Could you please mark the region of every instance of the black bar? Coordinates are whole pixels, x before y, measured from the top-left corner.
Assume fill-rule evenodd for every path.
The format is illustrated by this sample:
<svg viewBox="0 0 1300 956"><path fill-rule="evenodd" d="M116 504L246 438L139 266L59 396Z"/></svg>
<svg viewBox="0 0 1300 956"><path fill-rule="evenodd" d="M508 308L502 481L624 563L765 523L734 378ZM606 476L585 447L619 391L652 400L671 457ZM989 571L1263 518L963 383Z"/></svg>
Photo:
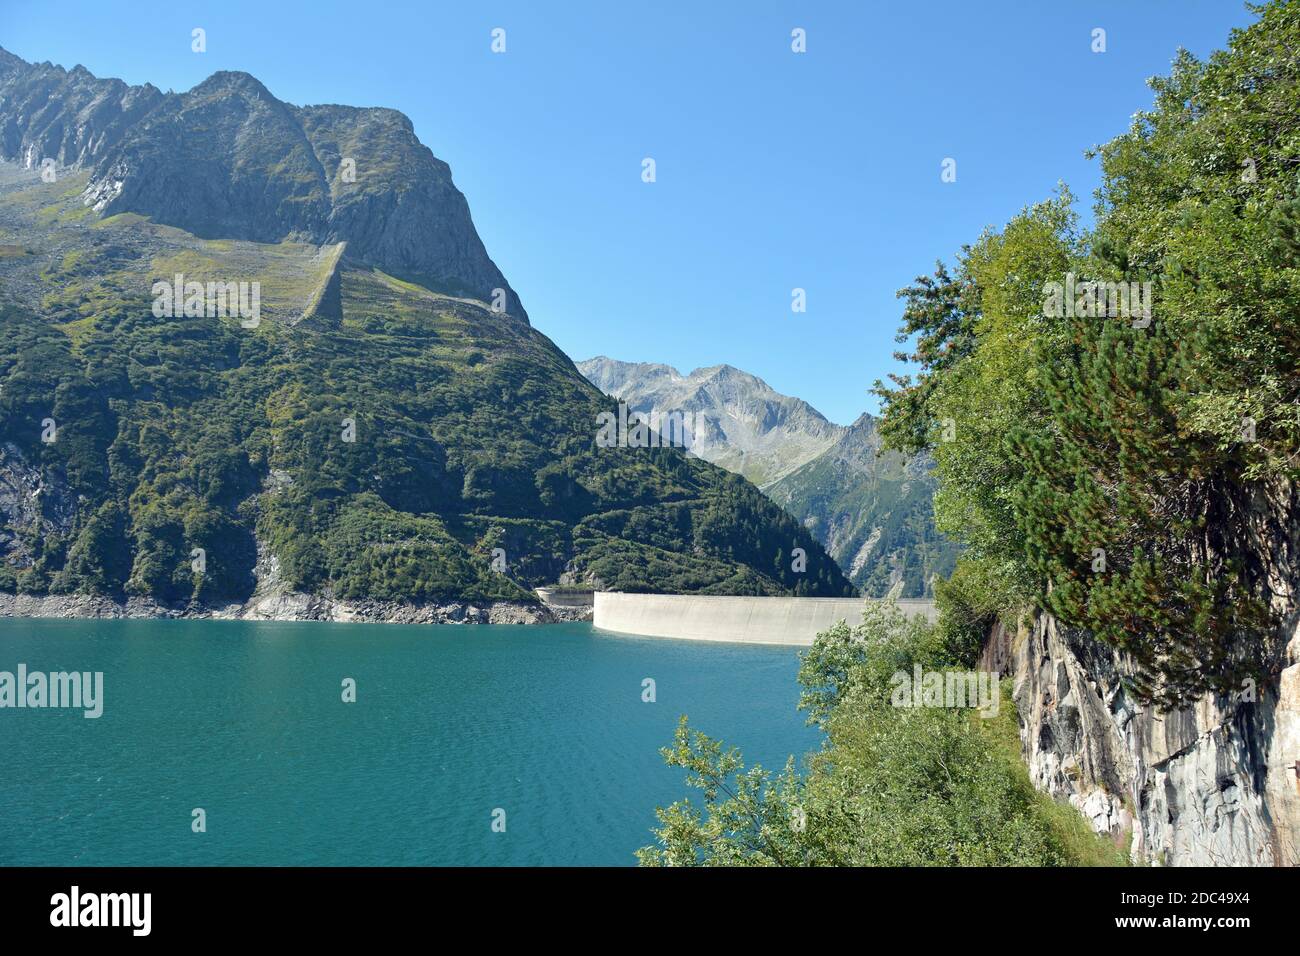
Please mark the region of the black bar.
<svg viewBox="0 0 1300 956"><path fill-rule="evenodd" d="M0 870L0 917L6 943L34 937L54 942L75 932L78 943L142 938L210 944L268 939L375 942L397 933L444 932L453 926L474 927L486 938L533 927L540 937L623 923L632 933L670 933L670 939L683 939L686 928L745 936L783 922L791 932L814 934L847 919L867 939L874 931L905 932L924 948L941 937L977 940L982 928L1014 931L1019 938L1040 929L1061 940L1094 940L1099 933L1177 939L1193 934L1227 942L1252 929L1285 933L1298 898L1295 871L1227 869L999 870L810 870L466 869L14 868ZM55 894L69 895L75 885L82 901L90 894L150 893L148 936L137 937L132 927L52 927ZM1246 924L1200 927L1163 920L1247 920ZM1119 919L1154 919L1151 926L1119 925Z"/></svg>

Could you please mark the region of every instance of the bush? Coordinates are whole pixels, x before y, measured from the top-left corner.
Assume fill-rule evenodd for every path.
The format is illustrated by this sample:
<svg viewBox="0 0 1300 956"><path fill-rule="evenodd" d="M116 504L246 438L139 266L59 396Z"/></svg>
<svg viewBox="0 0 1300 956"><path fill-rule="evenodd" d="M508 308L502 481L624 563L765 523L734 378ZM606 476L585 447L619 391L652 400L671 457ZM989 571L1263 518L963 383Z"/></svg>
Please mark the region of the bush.
<svg viewBox="0 0 1300 956"><path fill-rule="evenodd" d="M801 707L828 735L822 750L808 757L806 774L796 773L793 757L777 775L757 766L746 770L740 753L690 728L684 716L671 746L661 751L667 763L687 770L687 784L703 791L702 809L685 800L658 811L657 843L637 852L642 865L1032 866L1122 863L1122 854L1088 830L1078 813L1036 792L1019 757L1014 708L1006 693L998 715L988 720L965 709L891 706L894 672L941 671L950 667L944 631L886 605L871 608L856 628L841 624L820 635L801 663Z"/></svg>

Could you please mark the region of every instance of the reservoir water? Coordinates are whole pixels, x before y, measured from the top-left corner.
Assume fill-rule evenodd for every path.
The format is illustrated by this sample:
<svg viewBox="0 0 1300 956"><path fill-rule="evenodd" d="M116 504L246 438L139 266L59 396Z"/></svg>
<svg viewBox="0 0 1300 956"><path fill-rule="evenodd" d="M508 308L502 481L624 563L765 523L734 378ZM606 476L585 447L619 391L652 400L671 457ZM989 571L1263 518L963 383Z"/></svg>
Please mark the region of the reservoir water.
<svg viewBox="0 0 1300 956"><path fill-rule="evenodd" d="M93 720L74 709L0 709L0 865L630 865L636 849L650 842L655 807L689 795L681 770L665 766L657 750L670 742L678 716L688 714L693 727L741 748L748 762L776 768L820 744L796 708L798 655L794 648L620 637L581 624L541 626L430 626L202 621L0 620L0 672L103 672L103 716ZM356 703L343 702L344 679L356 680ZM192 832L195 808L205 811L206 833ZM655 703L642 702L644 679L654 680ZM496 809L504 810L505 832L492 831Z"/></svg>

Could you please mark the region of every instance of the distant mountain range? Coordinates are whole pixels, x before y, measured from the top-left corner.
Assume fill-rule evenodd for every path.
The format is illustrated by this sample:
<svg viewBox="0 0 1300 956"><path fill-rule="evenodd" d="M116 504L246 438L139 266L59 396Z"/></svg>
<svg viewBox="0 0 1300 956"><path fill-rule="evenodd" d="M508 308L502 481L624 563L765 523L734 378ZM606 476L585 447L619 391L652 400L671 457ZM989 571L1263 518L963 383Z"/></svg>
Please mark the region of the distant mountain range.
<svg viewBox="0 0 1300 956"><path fill-rule="evenodd" d="M725 364L697 370L685 375L668 365L623 362L601 356L577 363L582 374L604 392L627 402L630 411L648 413L653 409L703 413L707 427L693 437L691 450L702 458L745 477L761 487L782 478L832 447L846 432L801 399L781 395L755 376Z"/></svg>
<svg viewBox="0 0 1300 956"><path fill-rule="evenodd" d="M935 486L928 457L911 458L882 448L874 417L864 414L848 428L832 423L804 400L780 394L756 376L724 364L684 373L664 364L625 362L601 356L577 363L580 371L603 391L627 403L630 412L691 412L705 423L690 448L695 455L752 479L770 498L807 526L864 594L916 597L932 595L932 578L951 574L959 548L935 530L931 508Z"/></svg>
<svg viewBox="0 0 1300 956"><path fill-rule="evenodd" d="M0 52L0 591L35 595L96 594L172 607L221 607L224 613L312 616L322 602L535 602L531 587L559 581L637 591L841 595L853 588L808 531L741 478L673 448L602 447L597 418L615 407L548 338L532 328L518 296L488 255L447 166L418 141L408 118L390 109L289 105L245 73L218 73L188 92L170 94ZM806 571L792 569L793 549L808 551Z"/></svg>

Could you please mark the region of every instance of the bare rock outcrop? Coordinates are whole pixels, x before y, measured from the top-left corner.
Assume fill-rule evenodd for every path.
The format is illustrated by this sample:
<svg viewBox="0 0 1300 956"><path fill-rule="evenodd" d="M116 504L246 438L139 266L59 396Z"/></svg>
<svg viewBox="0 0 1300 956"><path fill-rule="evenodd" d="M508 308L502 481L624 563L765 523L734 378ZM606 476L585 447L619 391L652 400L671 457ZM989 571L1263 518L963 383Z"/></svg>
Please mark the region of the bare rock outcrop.
<svg viewBox="0 0 1300 956"><path fill-rule="evenodd" d="M1182 866L1300 865L1300 789L1295 765L1300 758L1300 632L1293 632L1280 681L1225 697L1207 695L1174 712L1162 712L1136 702L1124 685L1125 661L1086 633L1063 626L1045 613L1017 631L996 627L982 664L1013 675L1023 750L1035 786L1077 807L1097 830L1129 844L1134 862Z"/></svg>

